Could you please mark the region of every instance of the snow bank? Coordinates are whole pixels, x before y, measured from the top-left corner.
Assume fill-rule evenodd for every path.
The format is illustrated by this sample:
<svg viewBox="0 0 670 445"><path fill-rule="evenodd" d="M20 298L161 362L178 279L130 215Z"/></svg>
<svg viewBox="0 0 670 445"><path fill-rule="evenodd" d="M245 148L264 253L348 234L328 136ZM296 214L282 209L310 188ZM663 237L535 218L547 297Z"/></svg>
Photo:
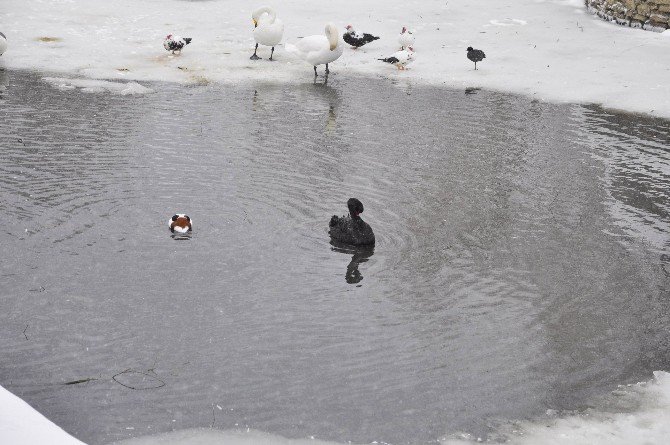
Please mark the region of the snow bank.
<svg viewBox="0 0 670 445"><path fill-rule="evenodd" d="M235 431L222 431L211 429L186 429L158 435L131 439L118 442L111 445L213 445L217 444L234 445L340 445L334 442L329 442L312 439L287 439L282 437L253 430Z"/></svg>
<svg viewBox="0 0 670 445"><path fill-rule="evenodd" d="M634 445L667 443L670 435L670 373L655 371L652 382L624 386L615 391L599 409L590 409L585 412L560 416L555 412L549 410L545 419L541 419L533 422L522 422L509 427L510 431L502 433L509 440L505 443L515 445ZM441 445L458 445L469 444L478 439L467 436L461 439L444 439Z"/></svg>
<svg viewBox="0 0 670 445"><path fill-rule="evenodd" d="M34 445L38 444L61 445L85 445L80 441L75 439L31 407L25 402L0 386L0 443L15 445Z"/></svg>
<svg viewBox="0 0 670 445"><path fill-rule="evenodd" d="M78 88L83 92L96 93L106 92L114 94L127 95L152 93L154 91L135 82L115 82L102 80L82 79L73 79L54 77L44 77L43 80L61 90L68 90Z"/></svg>
<svg viewBox="0 0 670 445"><path fill-rule="evenodd" d="M348 72L458 87L483 87L519 93L547 100L600 103L610 107L670 117L670 42L666 33L656 33L616 26L587 13L582 0L471 0L467 2L438 0L371 0L362 8L358 0L332 0L326 3L300 0L285 0L274 4L286 28L284 42L296 42L298 37L322 33L326 22L331 21L343 28L350 23L358 30L380 35L382 39L356 51L347 48L341 59L331 65L334 73ZM275 53L278 62L249 61L253 48L251 10L265 1L254 4L242 0L193 2L174 0L4 0L0 14L0 26L8 37L10 47L0 59L0 67L33 68L91 78L173 81L190 83L237 82L248 80L311 81L312 69L288 54L281 45ZM415 30L417 59L408 71L401 72L374 59L393 53L397 48L397 37L403 24ZM194 39L181 55L173 56L163 49L162 40L170 32ZM485 50L487 57L475 70L466 57L466 47L471 46ZM262 47L258 55L267 59L270 50Z"/></svg>

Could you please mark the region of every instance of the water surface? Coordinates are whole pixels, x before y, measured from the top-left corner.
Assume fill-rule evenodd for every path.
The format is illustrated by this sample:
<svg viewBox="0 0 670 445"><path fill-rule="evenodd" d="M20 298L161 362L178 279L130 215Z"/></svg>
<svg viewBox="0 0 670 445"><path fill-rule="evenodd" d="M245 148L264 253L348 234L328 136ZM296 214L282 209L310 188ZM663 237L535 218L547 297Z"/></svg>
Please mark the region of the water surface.
<svg viewBox="0 0 670 445"><path fill-rule="evenodd" d="M390 84L387 80L332 76L327 84L210 86L148 85L157 92L139 97L55 90L34 73L0 71L8 87L0 95L0 243L4 252L0 264L0 383L77 437L92 444L189 427L248 427L289 437L360 442L431 443L456 430L483 436L508 419L534 418L550 409L580 409L617 384L649 379L652 369L670 369L670 236L670 122L583 106L547 104L507 94ZM345 214L347 198L359 197L379 242L372 251L353 251L330 245L326 231L331 214ZM167 229L167 219L178 211L191 215L195 231L188 240L174 240Z"/></svg>

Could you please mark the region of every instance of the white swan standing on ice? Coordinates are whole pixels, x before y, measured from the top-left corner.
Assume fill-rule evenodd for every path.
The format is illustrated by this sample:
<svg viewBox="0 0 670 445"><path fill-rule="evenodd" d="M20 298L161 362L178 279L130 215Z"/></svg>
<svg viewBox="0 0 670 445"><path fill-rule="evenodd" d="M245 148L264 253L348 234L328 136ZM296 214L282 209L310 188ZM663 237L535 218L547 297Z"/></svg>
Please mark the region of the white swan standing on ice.
<svg viewBox="0 0 670 445"><path fill-rule="evenodd" d="M317 75L317 65L326 64L325 74L329 74L329 69L328 64L336 60L342 55L344 45L336 27L333 23L328 23L325 28L325 35L315 35L306 37L302 39L295 45L287 45L287 51L295 54L301 59L313 65L315 76Z"/></svg>
<svg viewBox="0 0 670 445"><path fill-rule="evenodd" d="M263 7L253 12L252 19L255 27L253 31L254 39L256 43L254 54L249 58L252 60L262 59L256 55L259 44L272 47L269 60L273 62L274 47L279 44L283 36L284 29L284 25L282 21L276 18L276 13L271 7Z"/></svg>
<svg viewBox="0 0 670 445"><path fill-rule="evenodd" d="M2 55L6 50L8 46L7 41L5 36L1 31L0 33L0 55Z"/></svg>

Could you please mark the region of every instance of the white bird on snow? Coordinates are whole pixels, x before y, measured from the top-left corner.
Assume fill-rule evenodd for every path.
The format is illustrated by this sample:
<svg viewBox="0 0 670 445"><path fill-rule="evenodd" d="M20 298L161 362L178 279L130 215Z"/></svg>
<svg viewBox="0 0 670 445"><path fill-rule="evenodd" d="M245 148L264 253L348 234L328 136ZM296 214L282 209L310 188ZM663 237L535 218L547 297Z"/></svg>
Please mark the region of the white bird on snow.
<svg viewBox="0 0 670 445"><path fill-rule="evenodd" d="M276 13L272 8L265 6L253 12L252 19L255 27L253 31L254 39L256 43L254 54L249 58L252 60L262 59L256 55L259 44L272 47L269 60L273 62L274 47L279 44L283 36L284 28L283 22L276 17Z"/></svg>
<svg viewBox="0 0 670 445"><path fill-rule="evenodd" d="M0 34L0 55L2 55L6 50L8 46L6 37L1 31Z"/></svg>
<svg viewBox="0 0 670 445"><path fill-rule="evenodd" d="M406 65L407 65L414 61L414 52L409 49L409 48L396 52L387 58L379 59L378 60L395 65L399 70L405 70Z"/></svg>
<svg viewBox="0 0 670 445"><path fill-rule="evenodd" d="M306 37L302 39L295 45L287 45L287 51L293 53L303 60L313 65L315 76L317 75L317 65L326 64L325 74L329 74L329 69L328 64L336 60L342 55L344 46L336 26L332 23L328 23L325 28L325 35L315 35Z"/></svg>
<svg viewBox="0 0 670 445"><path fill-rule="evenodd" d="M413 32L408 29L407 27L403 26L403 27L398 40L401 46L401 50L408 48L412 49L413 44L414 46L415 38Z"/></svg>

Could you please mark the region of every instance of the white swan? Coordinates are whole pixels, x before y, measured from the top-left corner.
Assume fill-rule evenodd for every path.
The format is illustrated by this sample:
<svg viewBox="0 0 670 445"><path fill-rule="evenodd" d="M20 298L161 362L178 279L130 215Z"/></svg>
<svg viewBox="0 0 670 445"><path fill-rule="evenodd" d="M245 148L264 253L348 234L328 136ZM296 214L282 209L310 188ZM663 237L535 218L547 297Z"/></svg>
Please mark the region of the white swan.
<svg viewBox="0 0 670 445"><path fill-rule="evenodd" d="M325 35L315 35L306 37L302 39L295 45L287 45L287 51L292 52L300 58L314 66L315 77L317 74L317 65L326 64L326 69L325 74L329 73L328 64L336 60L342 55L344 45L336 27L333 23L328 23L325 28Z"/></svg>
<svg viewBox="0 0 670 445"><path fill-rule="evenodd" d="M261 59L256 54L259 44L272 47L270 59L268 60L273 61L274 47L279 44L283 36L284 29L284 25L282 21L276 18L276 13L271 7L263 7L253 12L252 19L255 27L253 31L254 39L256 43L254 54L249 59L254 60Z"/></svg>
<svg viewBox="0 0 670 445"><path fill-rule="evenodd" d="M1 31L0 33L0 55L2 55L6 50L8 46L7 41L5 36Z"/></svg>

